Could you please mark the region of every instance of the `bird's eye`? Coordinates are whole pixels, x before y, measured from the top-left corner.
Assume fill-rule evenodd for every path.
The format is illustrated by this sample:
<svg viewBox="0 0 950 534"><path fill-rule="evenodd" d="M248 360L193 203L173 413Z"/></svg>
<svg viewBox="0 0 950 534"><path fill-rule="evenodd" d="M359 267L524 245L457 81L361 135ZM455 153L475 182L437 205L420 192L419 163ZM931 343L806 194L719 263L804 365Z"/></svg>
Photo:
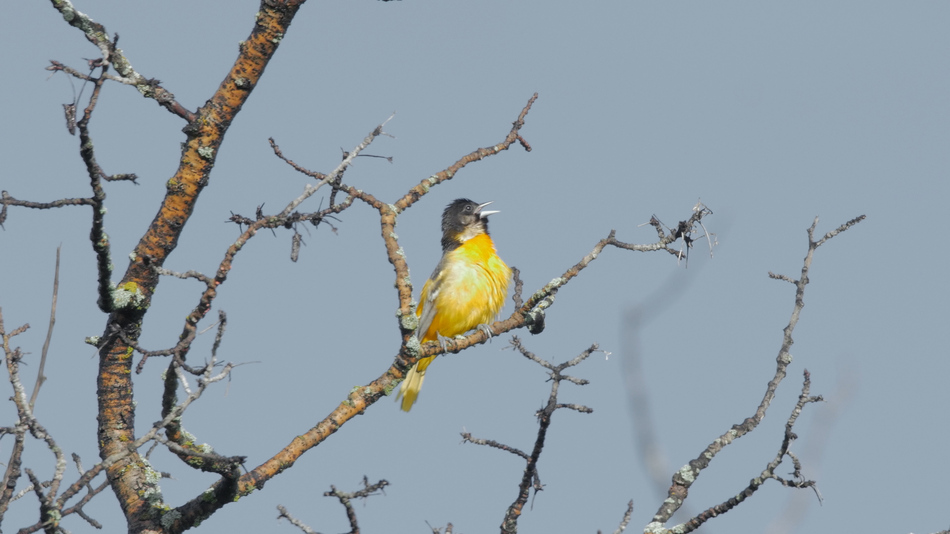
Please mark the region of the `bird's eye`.
<svg viewBox="0 0 950 534"><path fill-rule="evenodd" d="M471 212L473 209L471 205L467 205L465 208L466 213L467 212Z"/></svg>

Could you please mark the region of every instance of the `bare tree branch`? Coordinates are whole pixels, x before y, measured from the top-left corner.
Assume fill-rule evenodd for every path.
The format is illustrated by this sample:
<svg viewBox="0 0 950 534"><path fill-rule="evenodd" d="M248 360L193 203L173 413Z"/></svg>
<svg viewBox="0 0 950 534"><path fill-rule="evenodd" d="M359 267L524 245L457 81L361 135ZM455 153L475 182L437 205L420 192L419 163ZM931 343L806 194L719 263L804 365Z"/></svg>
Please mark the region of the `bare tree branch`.
<svg viewBox="0 0 950 534"><path fill-rule="evenodd" d="M546 405L536 413L539 424L539 428L532 452L530 456L519 449L491 440L473 438L469 432L462 432L463 442L487 446L515 454L526 460L526 464L520 484L518 495L505 514L500 528L503 533L517 533L517 523L532 489L536 493L543 489L537 469L537 464L544 446L547 431L550 425L553 414L557 409L565 408L592 414L592 409L580 405L559 403L557 398L560 383L565 380L578 385L586 385L588 381L563 374L563 371L582 362L599 348L594 344L574 358L558 365L554 365L532 353L525 348L518 337L513 336L510 342L513 348L517 350L524 356L550 371L551 389Z"/></svg>
<svg viewBox="0 0 950 534"><path fill-rule="evenodd" d="M345 492L338 490L335 486L331 485L331 490L322 494L326 497L336 497L344 507L351 527L349 534L359 534L360 532L356 515L351 503L353 499L361 498L365 499L378 493L386 494L383 489L390 484L385 480L381 480L373 484L368 483L368 479L365 475L362 482L365 488L352 492ZM313 529L301 521L292 516L283 505L278 505L277 507L280 513L278 519L285 518L292 524L308 534L318 534Z"/></svg>
<svg viewBox="0 0 950 534"><path fill-rule="evenodd" d="M632 515L634 508L634 503L632 499L628 503L627 509L618 527L613 534L621 534L627 527L631 521ZM598 534L602 533L598 530Z"/></svg>
<svg viewBox="0 0 950 534"><path fill-rule="evenodd" d="M282 505L278 505L277 508L279 512L278 519L286 519L293 525L297 527L306 534L318 534L318 532L290 514L286 508Z"/></svg>
<svg viewBox="0 0 950 534"><path fill-rule="evenodd" d="M783 340L776 359L776 371L769 383L765 394L754 415L737 424L706 447L703 452L673 475L673 482L666 499L645 529L650 532L666 532L665 524L687 499L689 489L701 473L711 462L717 453L737 439L754 430L764 418L779 385L787 374L787 368L792 362L790 351L793 341L792 334L798 322L804 303L804 290L809 281L808 275L815 250L829 239L864 219L862 215L838 227L818 241L814 240L814 232L818 222L817 216L808 231L808 249L799 278L795 280L789 277L768 273L771 278L792 282L796 287L795 302L788 325L784 329ZM753 481L743 492L723 503L701 513L686 523L673 528L681 532L690 532L709 519L736 506L754 493L766 479L776 477L768 476ZM786 430L785 442L791 442L791 426L798 414L794 411ZM808 377L803 390L803 397L807 396ZM778 460L784 457L784 441ZM813 483L800 487L812 487Z"/></svg>
<svg viewBox="0 0 950 534"><path fill-rule="evenodd" d="M373 484L369 484L367 477L363 477L364 489L353 492L342 492L332 485L330 491L324 493L324 497L336 497L345 508L348 519L351 527L350 534L359 534L360 532L355 511L352 506L351 500L357 498L367 498L377 492L384 493L383 489L390 484L385 480L381 480Z"/></svg>
<svg viewBox="0 0 950 534"><path fill-rule="evenodd" d="M134 86L143 96L155 99L160 105L189 122L194 122L195 114L185 109L175 100L174 95L161 87L160 81L153 79L147 79L133 69L131 64L124 54L121 49L117 48L118 34L112 40L104 27L85 14L76 9L69 0L56 0L53 5L70 25L81 30L89 41L99 48L104 62L113 64L121 77L109 77L121 83ZM72 75L82 78L81 74L71 69L67 71L61 63L52 62L51 69L63 70Z"/></svg>

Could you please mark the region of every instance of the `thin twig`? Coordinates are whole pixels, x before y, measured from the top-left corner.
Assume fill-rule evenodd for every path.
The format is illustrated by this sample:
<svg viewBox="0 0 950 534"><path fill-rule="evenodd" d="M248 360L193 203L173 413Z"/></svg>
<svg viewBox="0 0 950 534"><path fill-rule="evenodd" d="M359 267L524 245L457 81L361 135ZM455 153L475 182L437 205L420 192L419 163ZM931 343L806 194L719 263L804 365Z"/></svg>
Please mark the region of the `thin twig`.
<svg viewBox="0 0 950 534"><path fill-rule="evenodd" d="M298 527L306 534L318 534L316 531L298 519L291 515L283 505L278 505L277 508L280 513L277 518L278 520L282 519L287 519L291 524Z"/></svg>
<svg viewBox="0 0 950 534"><path fill-rule="evenodd" d="M627 509L618 527L613 534L620 534L626 529L629 524L631 520L634 509L634 501L630 500L627 505ZM600 534L600 531L597 532Z"/></svg>
<svg viewBox="0 0 950 534"><path fill-rule="evenodd" d="M754 430L764 418L780 384L787 374L787 369L793 360L790 351L794 341L792 336L804 305L804 293L809 280L808 276L815 250L826 241L864 219L863 215L851 220L825 235L820 241L815 241L814 234L818 221L817 216L807 231L808 239L808 251L804 259L800 275L797 280L786 276L769 273L770 278L791 282L796 286L795 302L788 324L785 328L782 342L776 358L775 374L769 382L765 393L755 413L723 434L711 443L694 459L674 474L667 497L645 529L650 532L666 532L665 524L683 504L691 486L719 452L735 440ZM690 532L707 520L736 506L754 493L762 484L753 482L744 491L724 503L700 513L688 522L675 528L683 528L682 532ZM784 440L791 441L787 433Z"/></svg>
<svg viewBox="0 0 950 534"><path fill-rule="evenodd" d="M349 534L359 534L360 532L355 511L352 506L351 500L357 498L367 498L379 492L384 493L384 489L389 483L385 480L381 480L373 484L369 484L368 479L365 475L363 478L364 489L353 492L342 492L332 485L330 491L324 493L324 497L336 497L345 508L351 528Z"/></svg>
<svg viewBox="0 0 950 534"><path fill-rule="evenodd" d="M55 465L53 476L47 484L41 483L29 469L24 469L33 484L33 489L40 501L41 520L45 523L55 517L61 517L58 506L54 500L58 492L67 464L63 453L53 438L34 416L21 381L19 370L22 353L18 348L10 349L9 339L26 330L27 324L9 333L5 331L0 313L0 335L2 339L6 366L10 383L13 389L12 400L17 410L17 432L28 431L35 438L45 442L54 457ZM5 482L14 484L19 475L20 454L22 453L22 441L20 441L17 457L11 457L11 466L4 477ZM9 492L13 488L8 485L3 494L3 512L11 499ZM42 487L48 487L50 491L43 493Z"/></svg>
<svg viewBox="0 0 950 534"><path fill-rule="evenodd" d="M521 457L526 461L530 460L530 456L519 449L491 440L476 438L472 437L471 433L467 432L462 432L461 435L463 439L462 443L467 442L499 449L516 455Z"/></svg>
<svg viewBox="0 0 950 534"><path fill-rule="evenodd" d="M550 378L552 382L551 390L546 406L536 413L540 425L531 455L529 455L515 448L490 440L472 438L468 432L462 433L463 442L489 446L515 454L525 459L527 464L522 476L517 497L507 510L501 525L502 533L517 533L517 523L532 489L536 494L543 489L537 469L537 464L544 446L547 431L551 423L552 415L557 409L564 408L572 409L584 413L591 413L592 409L579 405L558 403L557 398L560 382L564 379L583 386L588 381L561 374L565 369L577 365L599 349L595 343L573 359L558 365L554 365L528 351L514 335L511 340L511 345L523 355L539 364L550 371Z"/></svg>
<svg viewBox="0 0 950 534"><path fill-rule="evenodd" d="M806 480L801 476L801 466L796 457L789 450L792 443L798 436L792 431L793 427L805 404L822 401L821 396L813 397L809 395L810 387L810 374L805 369L802 390L798 401L786 423L786 429L783 441L775 457L766 467L759 476L752 479L749 484L734 496L698 514L682 524L675 526L671 530L678 533L688 533L697 529L707 521L725 513L736 507L754 494L767 480L772 479L776 480L786 487L805 488L812 488L821 502L821 496L817 489L816 481ZM775 471L786 456L790 457L796 466L793 475L800 480L787 480L776 475Z"/></svg>
<svg viewBox="0 0 950 534"><path fill-rule="evenodd" d="M49 326L42 350L35 386L29 402L31 408L35 406L35 402L40 389L46 379L44 371L53 330L55 324L59 279L60 259L61 245L57 247L51 308Z"/></svg>
<svg viewBox="0 0 950 534"><path fill-rule="evenodd" d="M364 476L362 482L365 488L352 492L345 492L338 490L335 486L331 485L331 490L324 493L324 497L336 497L344 506L351 528L348 534L358 534L360 532L356 515L351 503L352 499L362 498L364 499L377 494L377 492L385 494L384 489L390 483L385 480L381 480L373 484L368 483L368 478ZM304 532L308 534L318 534L313 529L301 521L292 516L284 506L278 505L277 507L280 513L278 519L285 518Z"/></svg>

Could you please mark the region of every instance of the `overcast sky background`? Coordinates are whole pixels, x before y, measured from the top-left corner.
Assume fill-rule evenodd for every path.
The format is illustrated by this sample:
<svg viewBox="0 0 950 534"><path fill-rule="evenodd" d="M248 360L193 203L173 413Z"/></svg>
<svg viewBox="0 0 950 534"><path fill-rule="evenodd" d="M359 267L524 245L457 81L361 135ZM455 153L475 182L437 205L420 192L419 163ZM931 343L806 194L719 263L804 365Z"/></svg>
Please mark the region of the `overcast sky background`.
<svg viewBox="0 0 950 534"><path fill-rule="evenodd" d="M706 221L719 243L711 260L703 241L693 249L687 269L665 253L639 254L610 249L559 293L542 336L518 332L529 349L551 361L567 361L595 341L604 349L572 372L591 385L562 385L561 400L593 407L593 415L557 411L539 467L544 488L520 520L522 532L613 532L631 498L637 506L629 528L640 531L663 501L670 476L731 426L752 415L772 374L795 288L767 277L769 271L797 276L807 248L806 229L819 214L821 234L862 213L869 218L817 251L793 350L794 362L763 425L722 452L691 489L687 507L693 513L727 500L761 472L777 451L806 367L827 402L805 408L793 449L825 499L770 482L743 505L703 527L704 532L931 532L948 528L948 397L946 208L950 162L950 4L939 2L676 3L672 2L364 2L311 2L303 7L262 79L225 138L209 185L166 268L212 273L238 232L229 215L279 211L309 181L273 156L266 138L273 136L288 157L311 169L326 171L395 110L395 118L367 152L394 159L359 158L344 180L388 202L470 151L500 142L533 92L541 93L521 133L535 150L515 148L467 168L400 217L398 231L418 290L439 258L439 215L455 197L495 202L491 230L502 258L521 269L528 295L581 259L612 228L625 242L652 243L651 214L674 226L700 199L716 213ZM352 388L380 376L398 350L397 302L375 212L357 204L333 224L308 233L297 264L289 260L290 232L262 232L240 253L214 307L228 312L229 328L218 356L243 365L187 411L184 427L225 455L246 455L252 469L329 413ZM417 406L407 415L385 398L253 495L227 506L200 527L206 531L296 532L295 526L276 520L278 503L320 532L348 531L343 507L321 494L331 485L355 491L363 475L391 482L386 494L356 505L363 532L420 532L452 522L460 533L492 532L515 497L524 462L506 452L460 443L461 430L527 450L534 444L536 412L550 390L544 370L508 349L507 337L434 362ZM32 324L15 342L26 351L25 380L32 387L47 320L56 245L63 244L58 318L36 414L66 452L77 452L89 468L96 460L95 350L81 340L103 332L106 317L97 310L88 207L39 212L12 207L0 237L0 300L7 329ZM1 39L6 63L0 136L0 187L19 199L42 201L90 195L76 137L67 134L61 106L74 98L66 76L43 71L51 58L80 69L99 53L46 2L10 2ZM257 1L151 3L81 0L75 6L106 26L140 74L158 79L190 110L203 105L224 77L253 24ZM140 184L107 183L108 226L118 281L128 255L153 217L177 165L184 122L127 86L108 83L91 124L97 159L107 173L137 172ZM145 323L142 345L153 350L172 346L201 288L196 281L163 279ZM667 475L661 489L650 482L636 440L627 389L634 371L646 392ZM181 505L215 481L157 450L152 464L175 477L161 483L168 505ZM156 357L136 379L137 433L159 418L160 375L168 363ZM114 495L108 490L86 509L112 531L124 527ZM37 520L36 498L28 494L8 512L3 528L12 531ZM31 438L26 465L49 477L52 456ZM189 357L201 362L214 337L204 335ZM94 530L72 516L63 524L74 533ZM14 422L13 404L0 406L0 425ZM13 440L0 440L0 459L8 456ZM321 194L301 208L318 210Z"/></svg>

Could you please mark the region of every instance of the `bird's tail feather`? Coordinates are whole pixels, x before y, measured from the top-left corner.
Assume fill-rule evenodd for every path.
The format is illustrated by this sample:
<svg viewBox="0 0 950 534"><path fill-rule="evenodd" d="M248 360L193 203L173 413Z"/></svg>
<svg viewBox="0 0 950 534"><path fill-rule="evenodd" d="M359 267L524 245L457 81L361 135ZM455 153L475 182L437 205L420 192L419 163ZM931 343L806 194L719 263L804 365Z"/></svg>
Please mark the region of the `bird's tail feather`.
<svg viewBox="0 0 950 534"><path fill-rule="evenodd" d="M396 400L402 399L401 408L404 411L409 412L416 400L423 384L427 366L436 358L432 356L419 360L416 364L407 374L405 379L402 383L399 391L397 394Z"/></svg>

